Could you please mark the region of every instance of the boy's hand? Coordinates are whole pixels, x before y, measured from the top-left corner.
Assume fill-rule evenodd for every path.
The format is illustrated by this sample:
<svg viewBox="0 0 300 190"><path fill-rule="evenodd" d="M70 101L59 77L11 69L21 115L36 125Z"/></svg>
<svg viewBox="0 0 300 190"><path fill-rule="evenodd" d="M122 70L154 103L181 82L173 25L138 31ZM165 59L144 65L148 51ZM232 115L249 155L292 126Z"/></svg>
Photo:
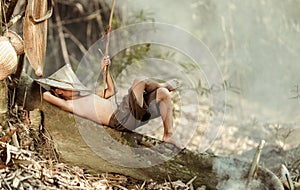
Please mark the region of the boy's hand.
<svg viewBox="0 0 300 190"><path fill-rule="evenodd" d="M108 67L109 66L111 62L110 61L109 56L105 56L102 58L101 65L101 71L104 72L107 66Z"/></svg>

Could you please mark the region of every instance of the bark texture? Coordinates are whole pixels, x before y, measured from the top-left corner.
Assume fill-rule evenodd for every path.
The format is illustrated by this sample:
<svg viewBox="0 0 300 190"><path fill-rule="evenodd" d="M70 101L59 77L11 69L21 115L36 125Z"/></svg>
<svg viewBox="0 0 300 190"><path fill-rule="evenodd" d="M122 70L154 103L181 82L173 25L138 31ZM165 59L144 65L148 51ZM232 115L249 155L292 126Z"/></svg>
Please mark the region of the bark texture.
<svg viewBox="0 0 300 190"><path fill-rule="evenodd" d="M27 75L23 75L18 89L17 102L22 103L24 91L27 87L26 109L31 110L38 108L43 111L44 119L44 126L50 134L53 141L62 161L85 168L93 173L108 172L121 174L142 180L148 180L152 179L160 182L167 180L180 180L187 182L196 176L193 184L196 188L204 184L209 189L215 189L221 185L226 185L227 182L236 180L242 183L246 182L247 175L250 167L250 164L235 159L216 156L204 153L196 153L186 149L180 151L170 144L165 144L158 140L135 133L131 132L121 132L102 126L98 125L93 122L79 118L41 100L40 91L40 87L35 83ZM277 177L267 169L260 167L258 170L256 179L262 182L266 189L284 190ZM238 175L231 175L229 171L240 172Z"/></svg>

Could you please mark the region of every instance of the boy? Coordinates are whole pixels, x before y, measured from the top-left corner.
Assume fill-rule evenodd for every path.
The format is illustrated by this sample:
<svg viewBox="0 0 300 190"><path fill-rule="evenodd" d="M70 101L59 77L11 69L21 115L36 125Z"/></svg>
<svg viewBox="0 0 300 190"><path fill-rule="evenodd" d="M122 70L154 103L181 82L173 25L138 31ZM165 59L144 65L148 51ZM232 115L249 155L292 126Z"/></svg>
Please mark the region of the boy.
<svg viewBox="0 0 300 190"><path fill-rule="evenodd" d="M146 123L150 119L161 116L164 128L164 132L162 140L173 144L179 148L184 148L179 146L172 137L173 133L172 103L171 101L170 92L181 86L178 80L172 80L165 83L158 83L146 78L141 78L135 79L131 87L128 91L128 95L124 96L123 100L117 108L110 100L106 100L115 94L115 87L109 71L107 69L107 87L105 90L105 95L101 92L94 94L89 94L85 96L80 95L81 91L86 91L85 87L81 86L79 81L72 70L64 73L69 75L71 72L72 77L67 77L68 79L72 78L72 82L66 80L66 84L73 84L73 88L64 88L57 85L52 85L50 81L52 80L56 82L60 81L53 78L43 79L36 80L40 83L52 86L52 90L43 93L43 99L59 107L64 110L88 119L103 125L105 125L118 130L132 130ZM103 57L101 64L101 71L103 72L105 67L109 65L110 62L108 57Z"/></svg>

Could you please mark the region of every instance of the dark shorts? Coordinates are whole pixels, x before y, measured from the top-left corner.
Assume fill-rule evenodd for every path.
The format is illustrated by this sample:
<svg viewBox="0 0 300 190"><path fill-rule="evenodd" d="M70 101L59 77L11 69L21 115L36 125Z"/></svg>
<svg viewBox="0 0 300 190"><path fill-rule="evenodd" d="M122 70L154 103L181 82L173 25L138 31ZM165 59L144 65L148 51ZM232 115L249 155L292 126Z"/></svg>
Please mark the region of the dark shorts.
<svg viewBox="0 0 300 190"><path fill-rule="evenodd" d="M160 116L159 107L159 106L156 101L156 91L154 91L150 93L144 93L144 102L142 107L138 104L135 96L131 88L128 91L128 95L124 96L121 103L111 117L109 123L109 127L113 128L117 130L133 130L147 123L151 119L156 118Z"/></svg>

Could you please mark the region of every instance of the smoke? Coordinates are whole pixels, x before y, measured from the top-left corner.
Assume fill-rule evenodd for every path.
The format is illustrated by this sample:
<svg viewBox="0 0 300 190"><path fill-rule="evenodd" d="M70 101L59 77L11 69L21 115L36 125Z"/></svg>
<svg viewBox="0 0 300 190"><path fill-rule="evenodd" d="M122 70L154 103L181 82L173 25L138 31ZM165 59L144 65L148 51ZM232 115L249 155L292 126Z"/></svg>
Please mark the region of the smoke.
<svg viewBox="0 0 300 190"><path fill-rule="evenodd" d="M237 190L246 189L246 185L248 170L249 172L249 167L237 160L232 158L224 158L220 159L215 159L213 163L213 170L217 175L218 183L216 187L219 190ZM264 186L268 184L266 184L260 183L262 182L258 179L253 179L248 185L248 190L252 190L250 189L256 190L261 189L259 190L268 189Z"/></svg>

